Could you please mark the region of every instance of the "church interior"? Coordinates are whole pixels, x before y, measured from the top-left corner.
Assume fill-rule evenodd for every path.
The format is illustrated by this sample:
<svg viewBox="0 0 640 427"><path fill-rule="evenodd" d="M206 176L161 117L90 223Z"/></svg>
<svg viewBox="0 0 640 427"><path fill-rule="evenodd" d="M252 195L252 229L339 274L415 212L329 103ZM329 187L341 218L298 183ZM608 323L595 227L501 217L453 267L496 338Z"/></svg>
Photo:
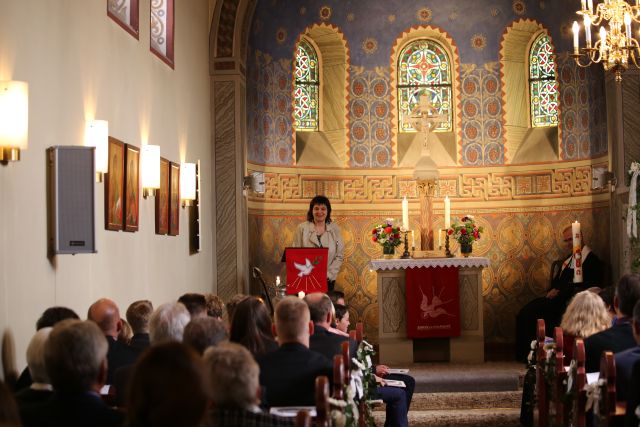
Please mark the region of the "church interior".
<svg viewBox="0 0 640 427"><path fill-rule="evenodd" d="M409 121L416 99L401 77L411 60L406 48L416 41L429 40L431 52L441 64L438 84L430 88L439 112L447 116L430 136L431 155L439 174L432 205L433 229L444 228L444 198L449 197L452 219L471 214L484 230L471 255L489 259L489 266L482 270L483 323L485 360L512 360L516 314L527 302L548 290L552 262L566 256L561 232L574 221L581 223L584 240L607 266L607 286L632 269L635 251L626 233L629 165L640 158L638 116L639 72L631 65L619 81L599 63L581 68L574 59L572 25L581 2L545 0L366 0L94 0L0 0L0 80L28 82L28 144L20 150L19 160L0 162L0 330L10 328L16 336L16 352L20 369L35 320L47 306L66 305L82 316L96 299L108 296L124 308L133 300L147 299L159 304L189 292L213 292L226 301L237 293L261 294L261 284L250 272L257 266L269 284L286 275L281 253L292 244L296 225L305 220L310 198L327 195L344 240L344 261L335 283L348 299L352 324L363 322L366 336L376 345L380 325L377 277L370 260L382 258L382 248L371 240L371 229L386 218L402 219L402 198L408 199L410 229L419 230L421 219L419 188L413 172L420 155L420 134ZM108 120L108 136L136 147L159 145L162 158L176 164L198 162L199 249L193 250L193 207L178 208L177 235L156 234L156 199L139 197L139 224L134 232L105 228L108 200L106 183L95 183L95 253L50 255L48 147L85 145L85 124L91 120ZM317 76L300 96L296 55L308 55ZM533 95L535 60L547 60L551 93ZM108 12L107 4L136 5L136 16ZM261 192L245 186L247 175L264 180ZM155 7L169 12L153 26ZM597 186L593 181L605 171L608 178ZM459 257L459 244L452 242L451 250Z"/></svg>

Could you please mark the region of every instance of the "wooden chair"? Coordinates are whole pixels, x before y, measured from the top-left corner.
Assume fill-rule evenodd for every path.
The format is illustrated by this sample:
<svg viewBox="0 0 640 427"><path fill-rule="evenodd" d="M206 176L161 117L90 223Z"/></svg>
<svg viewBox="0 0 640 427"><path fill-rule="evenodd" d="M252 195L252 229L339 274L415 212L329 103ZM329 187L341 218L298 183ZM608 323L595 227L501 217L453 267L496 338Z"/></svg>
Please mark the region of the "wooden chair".
<svg viewBox="0 0 640 427"><path fill-rule="evenodd" d="M358 344L362 342L364 338L364 326L362 322L357 322L356 325L356 340L358 343Z"/></svg>
<svg viewBox="0 0 640 427"><path fill-rule="evenodd" d="M15 343L13 335L10 329L6 328L3 334L1 353L4 381L5 383L11 391L15 391L16 384L18 379L18 375L15 352Z"/></svg>
<svg viewBox="0 0 640 427"><path fill-rule="evenodd" d="M606 351L602 353L600 364L600 372L599 379L604 379L605 383L603 392L600 397L602 402L600 417L593 417L595 426L602 427L612 427L621 423L624 417L626 408L626 402L617 402L616 397L616 374L614 354L610 351Z"/></svg>
<svg viewBox="0 0 640 427"><path fill-rule="evenodd" d="M312 425L312 419L310 415L309 411L303 409L298 412L295 419L295 426L298 427L311 427Z"/></svg>
<svg viewBox="0 0 640 427"><path fill-rule="evenodd" d="M562 328L556 327L554 330L555 352L555 373L552 387L554 396L552 397L553 401L550 403L554 406L555 414L555 426L563 426L568 415L568 408L565 407L563 397L565 393L565 381L567 377L567 373L564 367L564 350L563 333Z"/></svg>
<svg viewBox="0 0 640 427"><path fill-rule="evenodd" d="M332 397L335 399L342 400L345 398L344 393L344 389L345 373L343 357L342 355L335 355L333 363L333 390Z"/></svg>
<svg viewBox="0 0 640 427"><path fill-rule="evenodd" d="M536 336L537 341L536 364L536 401L537 399L536 410L534 413L534 424L538 427L545 427L548 425L549 407L545 378L546 356L546 352L544 348L545 340L545 324L544 319L538 319Z"/></svg>
<svg viewBox="0 0 640 427"><path fill-rule="evenodd" d="M328 400L329 396L329 382L327 376L320 376L316 378L315 387L316 414L315 425L317 427L330 427L331 420L329 402Z"/></svg>
<svg viewBox="0 0 640 427"><path fill-rule="evenodd" d="M583 387L587 384L585 364L585 351L583 339L577 337L574 343L573 361L575 360L576 371L573 380L570 391L574 398L572 402L572 427L585 427L586 425L585 409L586 405L586 392Z"/></svg>

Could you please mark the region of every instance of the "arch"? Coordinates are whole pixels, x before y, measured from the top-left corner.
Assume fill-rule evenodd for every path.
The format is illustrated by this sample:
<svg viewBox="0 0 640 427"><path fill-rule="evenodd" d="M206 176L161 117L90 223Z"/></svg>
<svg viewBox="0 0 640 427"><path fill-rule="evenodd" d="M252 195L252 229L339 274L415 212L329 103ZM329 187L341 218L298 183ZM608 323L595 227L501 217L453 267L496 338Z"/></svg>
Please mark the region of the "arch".
<svg viewBox="0 0 640 427"><path fill-rule="evenodd" d="M392 147L393 164L402 167L413 167L419 157L420 145L413 143L416 133L400 132L400 112L398 94L400 70L398 70L398 63L402 52L412 43L419 40L430 41L440 46L450 61L449 71L451 78L451 125L449 130L431 134L431 138L440 142L431 146L433 160L439 165L455 165L460 154L459 150L461 138L461 122L459 55L457 46L450 35L442 29L434 26L421 26L417 25L406 30L396 38L391 50L390 61L391 70L390 75Z"/></svg>
<svg viewBox="0 0 640 427"><path fill-rule="evenodd" d="M531 19L520 19L512 22L504 31L500 44L499 56L502 93L505 157L505 163L523 163L553 161L559 159L559 143L561 134L560 119L557 126L540 128L531 126L529 83L529 54L535 40L543 33L552 42L548 30L540 23Z"/></svg>
<svg viewBox="0 0 640 427"><path fill-rule="evenodd" d="M346 167L349 163L348 102L349 98L348 91L350 52L346 38L340 29L333 24L319 23L306 28L299 36L295 44L296 48L301 40L306 40L316 49L319 65L319 90L318 131L292 131L294 164L305 166L325 166ZM292 78L292 103L296 104L293 96L295 89L295 82ZM295 123L295 114L292 108L292 123Z"/></svg>
<svg viewBox="0 0 640 427"><path fill-rule="evenodd" d="M558 120L558 89L554 50L549 36L542 31L534 37L528 52L529 94L529 106L530 122L532 127L542 127L557 126Z"/></svg>

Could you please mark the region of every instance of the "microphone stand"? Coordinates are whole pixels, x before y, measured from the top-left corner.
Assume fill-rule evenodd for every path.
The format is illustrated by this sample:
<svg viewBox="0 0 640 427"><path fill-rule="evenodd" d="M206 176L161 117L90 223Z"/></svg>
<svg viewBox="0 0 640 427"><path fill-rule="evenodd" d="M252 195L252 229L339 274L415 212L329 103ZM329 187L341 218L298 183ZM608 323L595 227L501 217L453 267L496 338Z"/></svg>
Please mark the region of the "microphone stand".
<svg viewBox="0 0 640 427"><path fill-rule="evenodd" d="M258 278L261 283L270 310L272 318L274 314L274 309L269 292L261 271L258 267L253 267L253 274L254 278Z"/></svg>

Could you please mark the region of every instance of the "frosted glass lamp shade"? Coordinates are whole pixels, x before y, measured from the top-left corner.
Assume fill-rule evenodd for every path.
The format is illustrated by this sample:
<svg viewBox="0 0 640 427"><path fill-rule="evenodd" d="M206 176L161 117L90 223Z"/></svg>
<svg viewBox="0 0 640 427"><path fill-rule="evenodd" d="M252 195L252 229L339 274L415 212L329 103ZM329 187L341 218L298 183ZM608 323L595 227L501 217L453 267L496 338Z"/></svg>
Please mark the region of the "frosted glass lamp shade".
<svg viewBox="0 0 640 427"><path fill-rule="evenodd" d="M196 165L193 163L182 163L180 169L180 198L183 200L187 200L191 201L196 199Z"/></svg>
<svg viewBox="0 0 640 427"><path fill-rule="evenodd" d="M9 148L26 149L28 145L28 83L19 81L0 81L0 147Z"/></svg>
<svg viewBox="0 0 640 427"><path fill-rule="evenodd" d="M87 122L85 128L85 146L95 147L96 172L103 173L108 173L108 121L102 120L93 120Z"/></svg>
<svg viewBox="0 0 640 427"><path fill-rule="evenodd" d="M141 166L140 170L141 174L141 183L143 189L160 189L160 147L155 145L146 145L141 148Z"/></svg>

